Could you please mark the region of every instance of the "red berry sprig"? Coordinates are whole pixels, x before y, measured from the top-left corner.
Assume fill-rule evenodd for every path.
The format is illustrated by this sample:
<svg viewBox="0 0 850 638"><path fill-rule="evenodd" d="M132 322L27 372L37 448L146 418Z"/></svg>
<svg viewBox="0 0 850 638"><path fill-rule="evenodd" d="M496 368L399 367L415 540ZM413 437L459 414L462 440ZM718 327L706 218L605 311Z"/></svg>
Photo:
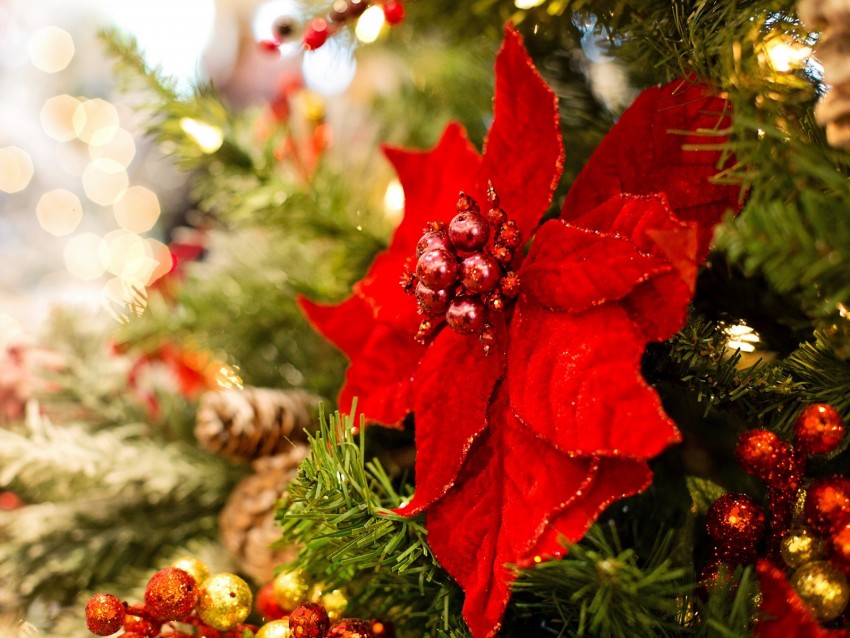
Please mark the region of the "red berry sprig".
<svg viewBox="0 0 850 638"><path fill-rule="evenodd" d="M437 329L443 319L453 331L463 335L478 335L486 354L495 342L495 333L488 319L489 313L505 311L509 301L515 298L519 292L519 278L509 269L517 248L522 244L522 237L516 225L499 206L499 198L491 184L488 189L489 214L484 218L477 202L461 191L456 206L457 213L447 227L439 221L430 223L417 243L416 252L417 261L413 271L408 267L402 278L401 283L405 291L416 296L419 313L426 317L421 323L415 339L421 343Z"/></svg>

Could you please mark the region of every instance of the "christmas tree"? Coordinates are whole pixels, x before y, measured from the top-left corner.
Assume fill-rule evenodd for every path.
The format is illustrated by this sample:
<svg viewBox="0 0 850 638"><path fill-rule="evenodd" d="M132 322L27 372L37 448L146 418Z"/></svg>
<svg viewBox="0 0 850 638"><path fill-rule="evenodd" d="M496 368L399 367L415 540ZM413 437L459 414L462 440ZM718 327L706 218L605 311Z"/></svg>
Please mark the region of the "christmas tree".
<svg viewBox="0 0 850 638"><path fill-rule="evenodd" d="M843 104L850 4L841 1L483 0L477 2L340 0L282 9L240 49L249 61L187 93L146 60L138 44L116 29L101 34L124 91L144 113L147 133L189 178L188 210L168 239L172 271L125 278L111 308L123 325L104 329L59 310L45 327L42 348L9 349L0 470L8 508L0 513L0 594L10 634L150 636L443 636L845 636L850 630L850 472L844 422L850 415L850 288L845 253L850 241L850 141ZM292 63L330 65L330 76L353 81L346 92L329 97ZM284 65L260 79L262 99L249 101L256 58Z"/></svg>

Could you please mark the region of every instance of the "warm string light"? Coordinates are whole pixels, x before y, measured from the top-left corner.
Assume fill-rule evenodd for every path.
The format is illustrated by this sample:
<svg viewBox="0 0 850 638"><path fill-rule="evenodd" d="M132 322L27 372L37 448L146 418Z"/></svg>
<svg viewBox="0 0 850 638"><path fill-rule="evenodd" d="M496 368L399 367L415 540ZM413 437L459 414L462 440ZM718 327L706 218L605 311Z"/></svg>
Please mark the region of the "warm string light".
<svg viewBox="0 0 850 638"><path fill-rule="evenodd" d="M180 120L180 127L188 136L194 140L202 151L207 154L211 154L217 151L223 145L223 134L220 128L188 117L185 117Z"/></svg>
<svg viewBox="0 0 850 638"><path fill-rule="evenodd" d="M740 350L742 352L754 352L756 348L756 344L760 343L760 337L751 327L744 324L738 324L723 327L723 332L728 336L727 346L732 349Z"/></svg>
<svg viewBox="0 0 850 638"><path fill-rule="evenodd" d="M809 58L812 52L812 48L795 41L785 34L769 37L763 44L763 51L769 65L773 70L779 73L787 73L802 67Z"/></svg>

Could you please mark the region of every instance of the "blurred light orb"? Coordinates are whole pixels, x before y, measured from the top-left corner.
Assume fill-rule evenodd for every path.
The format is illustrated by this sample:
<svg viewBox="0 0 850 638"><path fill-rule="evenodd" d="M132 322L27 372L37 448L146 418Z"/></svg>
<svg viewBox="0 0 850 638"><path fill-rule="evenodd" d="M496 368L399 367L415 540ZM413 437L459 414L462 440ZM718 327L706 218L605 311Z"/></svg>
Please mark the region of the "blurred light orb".
<svg viewBox="0 0 850 638"><path fill-rule="evenodd" d="M325 45L317 49L305 52L302 62L302 70L306 85L311 90L326 97L340 94L348 88L355 75L356 69L356 63L353 53L353 48L350 44L342 42L340 37L331 38Z"/></svg>
<svg viewBox="0 0 850 638"><path fill-rule="evenodd" d="M28 44L28 50L31 61L36 68L47 73L54 73L64 70L70 63L75 53L74 43L70 34L61 28L54 26L48 26L33 31Z"/></svg>
<svg viewBox="0 0 850 638"><path fill-rule="evenodd" d="M153 262L147 252L147 246L143 238L133 232L123 229L119 229L106 234L99 246L99 254L101 263L105 270L119 277L136 280L143 284L147 283L147 278L155 267L155 263L149 264L149 271L146 276L139 275L140 271L145 269L146 260Z"/></svg>
<svg viewBox="0 0 850 638"><path fill-rule="evenodd" d="M385 213L388 218L394 221L400 220L404 209L405 201L405 196L403 187L398 179L393 179L387 186L384 197L384 203Z"/></svg>
<svg viewBox="0 0 850 638"><path fill-rule="evenodd" d="M19 336L24 332L20 324L14 317L0 312L0 351L4 350Z"/></svg>
<svg viewBox="0 0 850 638"><path fill-rule="evenodd" d="M136 155L136 147L134 138L130 132L122 128L118 128L112 138L107 142L100 144L90 144L88 148L90 157L94 160L101 159L110 159L120 164L125 168L129 167Z"/></svg>
<svg viewBox="0 0 850 638"><path fill-rule="evenodd" d="M26 151L15 146L0 147L0 191L8 193L16 193L27 187L33 177L34 169L32 159Z"/></svg>
<svg viewBox="0 0 850 638"><path fill-rule="evenodd" d="M357 22L355 29L355 34L358 40L364 43L371 43L377 40L385 23L385 15L382 6L378 5L373 5L367 9L360 17Z"/></svg>
<svg viewBox="0 0 850 638"><path fill-rule="evenodd" d="M147 293L143 285L139 282L117 277L113 277L107 281L101 292L101 303L103 308L117 321L121 323L128 323L130 314L140 316L144 311L147 305Z"/></svg>
<svg viewBox="0 0 850 638"><path fill-rule="evenodd" d="M157 221L161 212L159 200L156 194L148 188L141 186L131 186L113 206L114 215L119 226L135 233L142 233L151 229Z"/></svg>
<svg viewBox="0 0 850 638"><path fill-rule="evenodd" d="M84 232L73 236L66 245L63 254L64 259L67 270L74 276L87 281L97 279L105 272L105 268L101 262L100 253L101 237L93 233Z"/></svg>
<svg viewBox="0 0 850 638"><path fill-rule="evenodd" d="M124 167L116 161L109 159L99 159L91 162L84 171L82 177L83 188L87 197L93 202L105 206L112 205L123 196L129 185L129 178Z"/></svg>
<svg viewBox="0 0 850 638"><path fill-rule="evenodd" d="M65 189L56 189L45 193L39 200L36 206L36 213L38 221L42 229L55 236L59 237L67 235L75 231L83 217L83 211L80 199L73 193Z"/></svg>
<svg viewBox="0 0 850 638"><path fill-rule="evenodd" d="M101 145L110 142L119 129L119 118L117 110L113 104L99 98L82 101L75 110L72 120L77 137L84 142L95 145Z"/></svg>
<svg viewBox="0 0 850 638"><path fill-rule="evenodd" d="M514 3L516 8L523 10L532 8L538 6L542 5L545 0L515 0Z"/></svg>
<svg viewBox="0 0 850 638"><path fill-rule="evenodd" d="M153 238L148 238L145 240L147 247L147 251L158 264L150 276L149 283L152 283L170 272L175 264L170 250L167 245Z"/></svg>
<svg viewBox="0 0 850 638"><path fill-rule="evenodd" d="M59 142L69 141L77 137L77 131L74 125L74 116L80 104L80 100L70 95L64 94L52 97L46 100L40 112L40 122L45 133L51 138Z"/></svg>
<svg viewBox="0 0 850 638"><path fill-rule="evenodd" d="M207 154L211 154L218 150L223 143L223 134L220 128L192 118L185 117L180 120L180 126L183 131L196 142L202 151Z"/></svg>

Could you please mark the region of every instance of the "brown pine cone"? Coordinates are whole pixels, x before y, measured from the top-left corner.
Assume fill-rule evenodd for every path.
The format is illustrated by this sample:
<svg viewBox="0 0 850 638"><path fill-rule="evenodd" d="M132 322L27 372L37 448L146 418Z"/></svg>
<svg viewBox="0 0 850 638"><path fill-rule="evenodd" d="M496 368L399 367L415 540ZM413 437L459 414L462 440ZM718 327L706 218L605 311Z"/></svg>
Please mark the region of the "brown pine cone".
<svg viewBox="0 0 850 638"><path fill-rule="evenodd" d="M241 390L229 390L209 392L202 395L196 418L195 436L203 448L227 458L243 461L249 461L287 451L294 442L306 442L305 430L315 422L315 413L320 399L315 395L298 389L280 390L248 387Z"/></svg>
<svg viewBox="0 0 850 638"><path fill-rule="evenodd" d="M303 444L294 444L288 452L271 457L258 459L253 465L256 473L243 478L233 490L220 514L220 532L223 545L236 559L242 572L252 578L258 584L265 584L272 581L276 567L295 558L297 553L297 547L293 546L271 549L269 545L281 539L281 532L275 520L275 512L278 501L285 495L288 482L297 475L298 466L308 454L309 448Z"/></svg>

